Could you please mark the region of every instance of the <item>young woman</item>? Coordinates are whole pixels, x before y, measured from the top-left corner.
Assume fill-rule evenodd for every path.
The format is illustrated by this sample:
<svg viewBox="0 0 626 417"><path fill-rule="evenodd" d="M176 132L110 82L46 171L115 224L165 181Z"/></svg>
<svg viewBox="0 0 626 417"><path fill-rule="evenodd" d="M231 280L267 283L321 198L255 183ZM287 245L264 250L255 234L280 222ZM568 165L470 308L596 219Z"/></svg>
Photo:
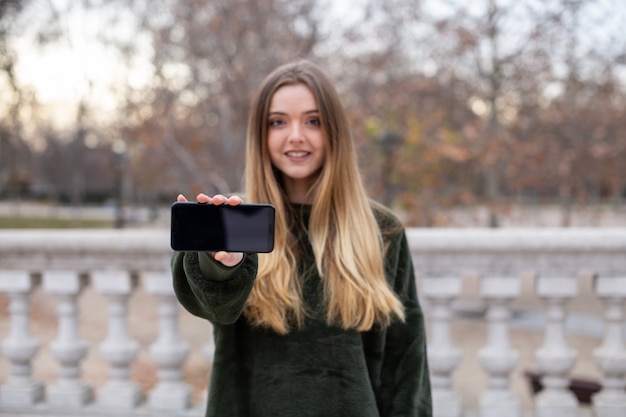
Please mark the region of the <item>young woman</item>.
<svg viewBox="0 0 626 417"><path fill-rule="evenodd" d="M181 304L191 313L212 322L216 347L206 415L212 417L328 416L353 417L432 416L423 313L419 305L411 256L402 224L389 210L369 200L359 174L354 147L345 112L333 84L319 67L308 61L299 61L278 68L265 79L252 103L247 134L246 202L274 204L276 211L275 248L270 254L176 252L172 261L174 288ZM243 202L240 197L198 195L198 202L235 205ZM181 194L177 201L187 201Z"/></svg>

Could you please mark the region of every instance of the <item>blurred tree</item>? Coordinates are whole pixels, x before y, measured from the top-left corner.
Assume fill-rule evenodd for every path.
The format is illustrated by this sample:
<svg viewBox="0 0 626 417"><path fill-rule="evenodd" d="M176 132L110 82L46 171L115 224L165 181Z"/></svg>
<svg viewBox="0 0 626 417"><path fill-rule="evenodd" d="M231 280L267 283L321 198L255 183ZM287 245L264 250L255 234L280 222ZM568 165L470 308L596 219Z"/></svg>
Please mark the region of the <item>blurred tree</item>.
<svg viewBox="0 0 626 417"><path fill-rule="evenodd" d="M32 180L29 173L30 156L26 145L22 140L21 134L24 122L21 116L22 110L32 98L28 90L23 88L16 79L15 68L17 53L10 44L11 36L20 29L16 27L15 18L28 2L16 0L2 0L0 4L0 91L2 91L3 100L0 104L0 196L4 194L19 195L25 191Z"/></svg>
<svg viewBox="0 0 626 417"><path fill-rule="evenodd" d="M563 208L562 226L571 224L570 213L573 202L583 203L601 197L619 201L623 198L625 169L623 164L625 143L623 116L626 110L625 87L623 76L626 42L618 34L619 23L611 25L611 16L616 12L617 2L575 1L562 0L550 12L550 36L544 43L545 55L549 57L549 71L545 71L542 76L533 75L542 82L532 101L525 100L512 127L517 153L510 155L507 175L510 185L518 189L532 189L535 193L556 197Z"/></svg>
<svg viewBox="0 0 626 417"><path fill-rule="evenodd" d="M444 64L440 76L460 78L463 82L466 105L485 122L473 125L480 130L474 138L482 168L484 184L482 192L489 204L489 227L499 226L498 205L503 189L503 170L512 151L513 138L508 127L517 117L521 101L535 98L540 87L540 81L549 67L549 59L542 46L546 39L546 11L539 8L530 11L528 2L499 2L495 0L487 0L471 6L459 6L451 13L442 17L433 16L434 24L440 35L448 39L448 44L440 50L440 55L448 56L437 61Z"/></svg>
<svg viewBox="0 0 626 417"><path fill-rule="evenodd" d="M47 146L64 155L75 171L46 172L46 181L66 175L77 179L74 196L87 192L93 173L88 167L109 165L83 162L97 154L89 149L104 149L117 142L126 144L127 174L135 184L134 198L144 202L161 198L171 202L177 192L233 192L240 190L249 98L264 75L281 63L300 57L318 60L332 75L346 104L360 154L363 174L374 197L406 212L411 225L445 225L439 207L487 203L491 210L490 226L499 225L498 214L513 197L555 198L570 203L608 198L623 202L626 144L624 71L626 48L617 16L624 16L626 6L619 0L482 1L400 0L360 0L348 3L325 0L109 0L95 2L32 2L40 6L26 12L48 14L33 21L35 36L44 47L70 38L62 23L79 6L84 15L97 14L104 23L99 33L100 47L116 52L120 62L110 65L118 77L112 93L119 99L115 118L103 119L97 107L98 95L90 83L78 101L71 126L56 130L36 115L37 97L8 74L18 56L14 51L2 56L2 86L12 94L0 96L0 185L7 175L10 160L24 161ZM4 11L0 23L12 21ZM23 171L35 176L27 163Z"/></svg>
<svg viewBox="0 0 626 417"><path fill-rule="evenodd" d="M490 207L489 226L498 226L501 195L511 196L512 189L525 182L547 190L560 189L562 201L569 198L573 178L578 175L582 182L589 183L591 171L597 173L603 170L597 165L573 173L572 167L581 168L583 160L576 157L580 152L588 155L593 140L588 130L600 121L572 110L582 100L586 90L598 84L593 71L606 71L593 54L602 55L604 62L612 62L623 53L624 41L617 36L617 26L602 25L620 8L617 2L600 2L592 0L538 2L508 2L486 0L470 7L455 2L445 13L440 10L429 17L441 38L435 61L439 67L438 77L462 81L442 83L465 91L454 91L485 123L469 123L479 130L472 146L479 147L478 157L483 169L484 186L481 191ZM618 78L613 77L613 103L623 101L623 83L620 91ZM563 136L572 138L572 132L579 139L564 148ZM595 39L599 34L616 36L616 41ZM546 134L546 121L552 127L551 132L559 132L557 136ZM566 110L557 121L558 107ZM576 68L581 66L585 67L583 73ZM578 19L584 15L594 19Z"/></svg>
<svg viewBox="0 0 626 417"><path fill-rule="evenodd" d="M309 0L166 1L147 1L141 10L135 9L141 30L149 38L152 51L152 81L143 90L129 91L120 122L129 148L140 147L134 167L141 167L141 171L134 174L143 187L160 188L165 184L169 190L216 192L227 193L240 190L241 184L249 98L260 81L275 66L298 57L311 57L318 40L316 2Z"/></svg>

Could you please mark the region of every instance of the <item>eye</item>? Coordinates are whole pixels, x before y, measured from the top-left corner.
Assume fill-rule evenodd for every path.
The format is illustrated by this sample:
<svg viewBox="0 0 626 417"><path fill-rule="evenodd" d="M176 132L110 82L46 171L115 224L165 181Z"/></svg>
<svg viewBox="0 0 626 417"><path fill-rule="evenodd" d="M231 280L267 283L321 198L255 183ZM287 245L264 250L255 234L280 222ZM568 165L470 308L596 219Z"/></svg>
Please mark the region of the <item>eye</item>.
<svg viewBox="0 0 626 417"><path fill-rule="evenodd" d="M282 119L278 118L274 119L270 119L268 123L268 126L271 127L276 127L284 125L284 121Z"/></svg>
<svg viewBox="0 0 626 417"><path fill-rule="evenodd" d="M317 126L321 126L321 122L319 118L320 117L311 117L313 118L308 119L306 123L310 125Z"/></svg>

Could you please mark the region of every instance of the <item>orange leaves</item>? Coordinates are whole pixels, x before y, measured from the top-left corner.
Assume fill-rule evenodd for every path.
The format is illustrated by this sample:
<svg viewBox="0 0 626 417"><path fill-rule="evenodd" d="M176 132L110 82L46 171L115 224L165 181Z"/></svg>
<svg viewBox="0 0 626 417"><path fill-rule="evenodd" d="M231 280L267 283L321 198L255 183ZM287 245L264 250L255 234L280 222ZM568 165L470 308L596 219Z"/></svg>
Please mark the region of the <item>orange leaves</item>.
<svg viewBox="0 0 626 417"><path fill-rule="evenodd" d="M471 153L463 147L458 145L445 143L441 143L436 145L437 153L446 159L459 163L463 163L469 161L472 157Z"/></svg>

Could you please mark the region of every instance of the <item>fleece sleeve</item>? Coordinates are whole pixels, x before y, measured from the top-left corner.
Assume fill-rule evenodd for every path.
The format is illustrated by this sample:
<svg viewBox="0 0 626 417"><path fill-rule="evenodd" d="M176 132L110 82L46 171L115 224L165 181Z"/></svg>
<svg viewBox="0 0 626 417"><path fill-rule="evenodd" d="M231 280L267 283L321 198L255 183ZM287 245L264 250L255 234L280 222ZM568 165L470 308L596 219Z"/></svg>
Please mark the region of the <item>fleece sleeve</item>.
<svg viewBox="0 0 626 417"><path fill-rule="evenodd" d="M241 262L233 267L226 267L210 258L207 254L195 252L177 252L173 255L171 264L173 279L173 287L176 295L182 306L192 314L209 320L214 324L232 324L240 317L256 276L258 265L258 258L256 254L246 254Z"/></svg>
<svg viewBox="0 0 626 417"><path fill-rule="evenodd" d="M387 328L385 339L385 345L381 376L381 416L392 417L432 417L432 405L431 390L426 347L426 334L423 313L418 300L414 270L407 240L404 231L395 238L388 254L387 264L388 272L395 274L394 289L404 305L406 318L405 322L396 322Z"/></svg>

